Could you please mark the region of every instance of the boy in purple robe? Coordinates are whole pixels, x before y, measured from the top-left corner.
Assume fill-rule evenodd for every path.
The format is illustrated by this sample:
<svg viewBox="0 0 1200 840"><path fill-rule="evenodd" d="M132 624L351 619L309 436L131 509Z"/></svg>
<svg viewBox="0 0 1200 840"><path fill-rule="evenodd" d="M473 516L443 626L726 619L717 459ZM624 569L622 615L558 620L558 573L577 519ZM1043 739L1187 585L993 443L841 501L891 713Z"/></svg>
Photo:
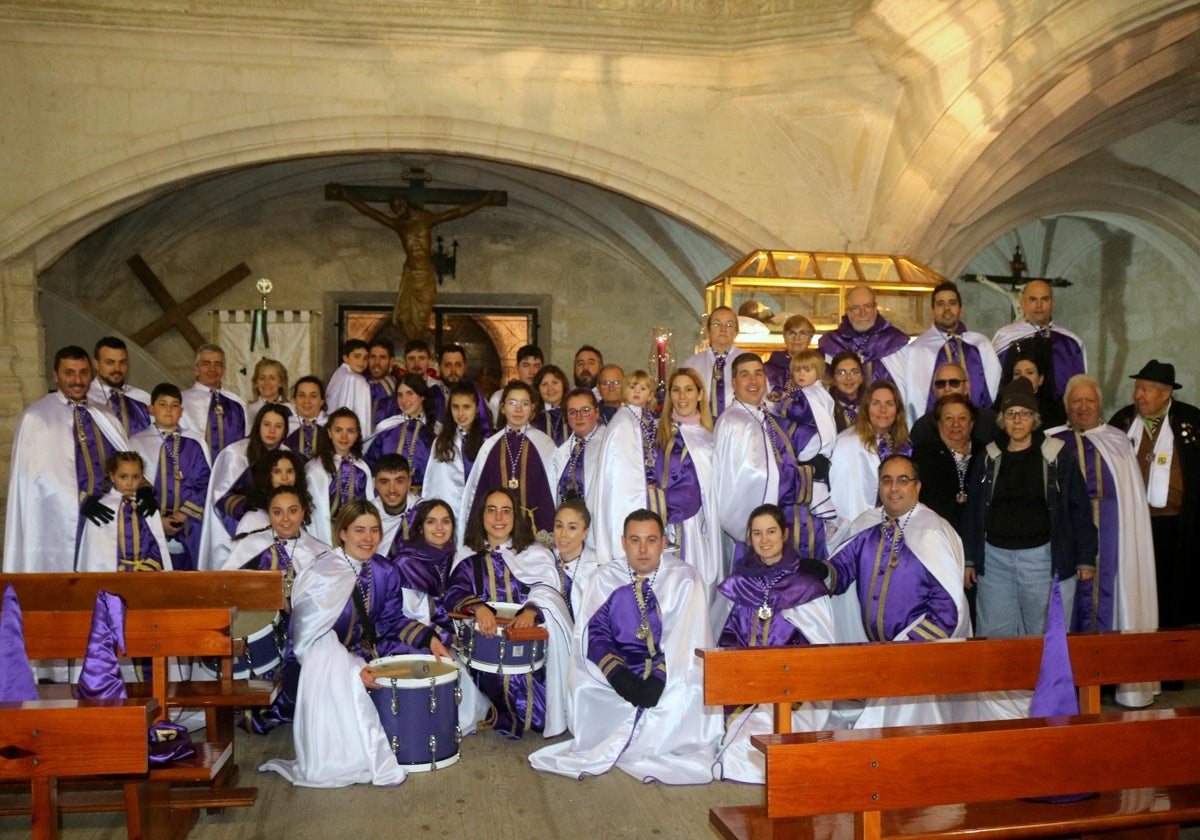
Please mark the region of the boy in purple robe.
<svg viewBox="0 0 1200 840"><path fill-rule="evenodd" d="M207 449L199 435L178 428L183 411L182 397L179 388L171 383L161 383L153 389L149 410L153 423L131 438L131 447L141 455L146 465L145 476L152 486L159 503L163 529L167 539L174 570L196 570L198 562L202 518L211 470Z"/></svg>

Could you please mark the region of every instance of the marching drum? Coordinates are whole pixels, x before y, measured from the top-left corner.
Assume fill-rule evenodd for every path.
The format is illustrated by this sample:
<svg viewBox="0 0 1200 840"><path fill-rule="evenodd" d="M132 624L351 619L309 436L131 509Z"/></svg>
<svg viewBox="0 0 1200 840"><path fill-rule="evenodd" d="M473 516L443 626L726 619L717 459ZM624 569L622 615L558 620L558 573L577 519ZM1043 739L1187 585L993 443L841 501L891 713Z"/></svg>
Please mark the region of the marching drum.
<svg viewBox="0 0 1200 840"><path fill-rule="evenodd" d="M288 616L266 611L251 611L235 615L231 630L234 639L244 641L244 652L233 659L232 678L237 679L248 679L252 676L261 676L278 667L281 661L280 629L286 634Z"/></svg>
<svg viewBox="0 0 1200 840"><path fill-rule="evenodd" d="M384 687L369 691L397 762L409 772L431 771L456 763L459 759L459 743L461 739L458 723L458 704L462 697L458 686L459 670L455 663L447 661L439 662L431 655L396 655L373 660L369 666L375 670L375 681Z"/></svg>
<svg viewBox="0 0 1200 840"><path fill-rule="evenodd" d="M510 625L521 605L499 602L488 602L488 606L496 613L498 625L496 635L490 638L477 631L475 619L461 616L458 625L459 646L457 652L464 664L476 671L500 674L521 674L537 671L545 665L548 633L541 627L514 629Z"/></svg>

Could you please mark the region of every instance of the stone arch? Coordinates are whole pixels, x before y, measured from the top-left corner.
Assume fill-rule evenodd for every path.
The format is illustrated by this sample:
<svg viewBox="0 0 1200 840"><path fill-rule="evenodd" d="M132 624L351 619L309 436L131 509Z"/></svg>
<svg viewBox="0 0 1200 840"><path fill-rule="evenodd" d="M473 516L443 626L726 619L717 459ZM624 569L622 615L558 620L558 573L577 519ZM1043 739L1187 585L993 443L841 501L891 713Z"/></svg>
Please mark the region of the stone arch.
<svg viewBox="0 0 1200 840"><path fill-rule="evenodd" d="M37 196L8 218L13 234L0 245L0 254L12 255L33 247L39 264L47 264L86 234L135 207L184 184L229 170L289 158L370 152L399 152L457 154L526 166L601 186L668 213L706 233L733 255L774 240L767 230L740 211L648 162L624 157L611 150L529 130L464 119L449 120L416 116L310 115L312 114L269 114L257 124L210 131L164 143L100 167L59 186L52 195Z"/></svg>

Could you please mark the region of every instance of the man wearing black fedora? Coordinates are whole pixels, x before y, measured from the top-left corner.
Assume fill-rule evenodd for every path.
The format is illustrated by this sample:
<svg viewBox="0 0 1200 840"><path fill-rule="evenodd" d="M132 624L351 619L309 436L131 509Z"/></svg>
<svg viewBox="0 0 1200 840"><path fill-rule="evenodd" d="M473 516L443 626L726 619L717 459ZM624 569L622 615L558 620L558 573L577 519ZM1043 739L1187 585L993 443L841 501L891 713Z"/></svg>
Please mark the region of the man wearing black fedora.
<svg viewBox="0 0 1200 840"><path fill-rule="evenodd" d="M1155 553L1160 628L1177 627L1200 622L1200 600L1196 597L1200 582L1200 564L1195 556L1200 537L1200 409L1172 398L1173 392L1182 387L1175 379L1175 366L1153 359L1134 375L1134 403L1121 409L1110 420L1111 425L1125 431L1136 454L1140 470L1146 483Z"/></svg>

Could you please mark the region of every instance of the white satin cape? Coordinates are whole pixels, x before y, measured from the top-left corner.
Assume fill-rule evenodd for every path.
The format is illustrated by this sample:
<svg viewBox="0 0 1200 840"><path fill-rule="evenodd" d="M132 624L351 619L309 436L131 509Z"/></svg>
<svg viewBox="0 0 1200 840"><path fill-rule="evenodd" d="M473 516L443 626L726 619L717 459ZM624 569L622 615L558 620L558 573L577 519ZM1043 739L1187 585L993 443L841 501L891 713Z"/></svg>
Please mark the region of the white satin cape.
<svg viewBox="0 0 1200 840"><path fill-rule="evenodd" d="M621 541L625 517L633 511L647 507L644 446L639 420L643 409L623 404L609 421L601 443L596 470L585 484L589 506L593 519L592 528L597 552L603 557L616 557L624 554ZM595 447L595 441L587 449Z"/></svg>
<svg viewBox="0 0 1200 840"><path fill-rule="evenodd" d="M200 571L222 568L231 546L230 537L215 509L216 504L232 487L249 466L247 455L249 438L245 437L228 445L218 453L213 463L205 502L197 567Z"/></svg>
<svg viewBox="0 0 1200 840"><path fill-rule="evenodd" d="M630 585L629 569L624 558L601 565L588 590L571 645L572 740L549 745L528 757L534 769L579 779L589 775L601 775L616 767L644 781L658 781L668 784L704 784L711 781L716 748L722 734L721 709L703 706L703 666L694 650L713 646L702 582L697 571L669 552L664 552L653 588L663 616L663 637L660 641L666 660L667 683L657 706L640 711L618 695L596 665L587 659L588 622L618 587Z"/></svg>
<svg viewBox="0 0 1200 840"><path fill-rule="evenodd" d="M213 390L197 381L187 388L181 391L183 411L179 428L192 430L202 438L206 438L209 407ZM222 398L240 405L245 413L246 404L241 397L225 389L216 389ZM242 436L246 436L247 428L255 419L246 412Z"/></svg>
<svg viewBox="0 0 1200 840"><path fill-rule="evenodd" d="M706 346L704 350L688 358L682 366L696 371L700 376L704 385L703 399L707 401L711 399L713 369L716 361L716 355L710 346ZM726 354L724 400L721 409L721 415L734 404L734 396L732 384L733 375L731 370L733 361L744 352L750 352L734 344Z"/></svg>
<svg viewBox="0 0 1200 840"><path fill-rule="evenodd" d="M758 506L768 502L777 503L779 495L779 480L778 469L770 450L761 421L746 405L735 401L716 421L714 429L715 448L713 482L719 502L717 519L725 533L738 542L744 541L750 513Z"/></svg>
<svg viewBox="0 0 1200 840"><path fill-rule="evenodd" d="M903 531L903 541L954 601L958 615L956 625L949 639L928 642L924 641L883 642L878 644L907 643L932 644L955 644L956 640L969 638L972 633L969 610L964 587L964 554L961 540L950 524L925 505L918 502ZM956 695L930 695L901 698L871 698L851 728L865 728L974 721L979 719L977 696L972 694ZM837 642L868 642L863 625L862 611L855 581L843 594L832 597ZM881 523L884 515L881 507L874 507L856 518L835 549L830 550L830 559L859 533ZM923 613L900 633L904 636L925 618Z"/></svg>
<svg viewBox="0 0 1200 840"><path fill-rule="evenodd" d="M479 490L488 491L494 488L480 488L479 483L483 469L492 450L502 440L507 426L489 436L481 446L463 489L462 514L458 520L457 544L463 545L467 521L476 501L476 494ZM523 433L539 455L549 484L552 480L549 474L556 447L552 438L530 425L523 427ZM553 488L547 487L548 498L554 498Z"/></svg>
<svg viewBox="0 0 1200 840"><path fill-rule="evenodd" d="M753 784L763 784L765 780L765 755L750 743L751 735L774 733L774 707L770 704L757 704L743 710L729 722L714 767L714 778ZM830 644L836 642L831 597L825 595L799 606L784 610L776 619L782 618L801 631L810 644ZM809 732L827 729L832 705L831 701L805 701L792 711L792 732Z"/></svg>
<svg viewBox="0 0 1200 840"><path fill-rule="evenodd" d="M1083 433L1094 445L1111 473L1116 487L1120 516L1118 535L1118 562L1114 609L1114 629L1125 631L1152 631L1158 629L1158 610L1155 559L1146 491L1135 455L1125 434L1116 428L1103 423ZM1153 700L1154 683L1137 683L1117 685L1116 700L1123 705L1136 708L1150 705ZM1047 436L1053 436L1069 427L1061 426L1046 431Z"/></svg>
<svg viewBox="0 0 1200 840"><path fill-rule="evenodd" d="M76 537L80 514L80 501L75 466L75 436L74 404L55 391L29 405L21 416L13 441L8 490L3 568L10 573L37 572L69 572L74 571L77 547ZM98 434L104 437L108 451L128 450L129 445L115 417L105 404L87 401L86 406Z"/></svg>
<svg viewBox="0 0 1200 840"><path fill-rule="evenodd" d="M559 589L559 580L555 560L550 551L536 542L519 554L514 552L510 543L506 543L500 550L506 564L514 576L529 588L527 602L538 608L549 637L546 654L546 717L543 735L547 738L555 737L567 730L567 675L570 641L574 628L570 613ZM487 715L489 700L479 691L475 720L482 720ZM464 545L459 550L451 567L451 575L459 563L477 552ZM468 706L468 694L464 691L462 706ZM465 715L460 710L460 719Z"/></svg>
<svg viewBox="0 0 1200 840"><path fill-rule="evenodd" d="M462 436L456 433L454 445L454 458L449 461L438 461L432 451L426 465L423 484L421 490L423 498L441 500L449 505L454 515L456 523L462 521L468 512L463 510L463 494L467 477L462 449Z"/></svg>
<svg viewBox="0 0 1200 840"><path fill-rule="evenodd" d="M114 519L103 525L85 522L80 540L80 546L76 564L76 572L110 572L119 571L117 564L117 536L122 496L111 489L99 500L115 512ZM156 511L146 519L152 536L158 545L163 571L172 571L172 562L159 513Z"/></svg>
<svg viewBox="0 0 1200 840"><path fill-rule="evenodd" d="M845 542L840 536L860 515L876 506L878 495L878 469L881 462L878 453L867 450L859 438L855 427L851 426L839 433L835 441L830 466L829 482L831 498L836 511L837 533L829 542Z"/></svg>
<svg viewBox="0 0 1200 840"><path fill-rule="evenodd" d="M325 411L331 415L337 408L346 407L354 411L360 423L360 436L365 440L373 434L373 410L370 387L364 375L353 372L344 361L333 373L326 388Z"/></svg>
<svg viewBox="0 0 1200 840"><path fill-rule="evenodd" d="M308 529L313 536L328 544L333 545L332 532L330 490L331 478L325 470L320 458L314 457L305 464L305 477L308 489L313 502L312 522ZM352 459L354 468L365 475L365 499L374 501L376 494L370 467L360 457ZM335 456L335 469L339 468L340 460Z"/></svg>
<svg viewBox="0 0 1200 840"><path fill-rule="evenodd" d="M901 390L910 429L913 423L927 412L926 408L932 382L936 372L938 355L946 343L942 333L934 325L888 358L888 367ZM978 350L984 371L985 383L973 383L972 390L982 385L987 394L994 396L998 393L1002 371L1000 361L991 341L984 334L968 330L957 336L966 344Z"/></svg>
<svg viewBox="0 0 1200 840"><path fill-rule="evenodd" d="M271 546L274 540L273 532L269 529L253 533L241 539L233 542L233 548L224 560L224 564L216 569L220 571L238 570ZM297 538L285 542L295 574L299 575L300 571L313 563L316 557L332 550L330 545L322 542L302 529Z"/></svg>
<svg viewBox="0 0 1200 840"><path fill-rule="evenodd" d="M299 572L293 587L291 628L295 654L301 665L293 735L297 759L290 761L275 758L262 764L259 771L274 771L298 786L331 788L366 782L382 786L398 785L406 779L406 771L397 764L372 699L361 681L360 672L368 663L342 646L332 629L341 615L356 583L355 572L340 555L326 551Z"/></svg>

